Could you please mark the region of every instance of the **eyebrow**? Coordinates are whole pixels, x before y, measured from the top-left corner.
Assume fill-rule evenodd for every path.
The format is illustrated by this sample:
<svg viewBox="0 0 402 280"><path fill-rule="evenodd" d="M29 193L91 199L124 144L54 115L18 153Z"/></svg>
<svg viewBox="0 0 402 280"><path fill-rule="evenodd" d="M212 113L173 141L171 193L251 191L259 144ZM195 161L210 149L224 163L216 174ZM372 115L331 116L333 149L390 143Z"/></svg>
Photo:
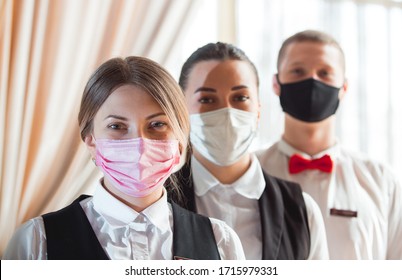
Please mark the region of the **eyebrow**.
<svg viewBox="0 0 402 280"><path fill-rule="evenodd" d="M166 114L164 112L161 112L157 113L150 115L147 117L145 118L148 120L158 116L163 116L161 115L165 116Z"/></svg>
<svg viewBox="0 0 402 280"><path fill-rule="evenodd" d="M216 90L212 88L204 87L199 87L201 88L197 88L194 93L195 95L195 93L203 91L204 92L211 92L216 93ZM236 90L248 88L246 85L237 85L239 86L235 86L230 89L233 91L235 91Z"/></svg>
<svg viewBox="0 0 402 280"><path fill-rule="evenodd" d="M108 115L108 116L103 119L105 120L109 118L113 118L126 121L128 119L122 116L116 115Z"/></svg>
<svg viewBox="0 0 402 280"><path fill-rule="evenodd" d="M237 85L239 86L232 87L231 90L234 90L232 91L246 88L249 88L245 85Z"/></svg>
<svg viewBox="0 0 402 280"><path fill-rule="evenodd" d="M305 66L306 63L302 61L297 61L293 62L289 64L291 67L294 66ZM323 66L333 68L331 64L329 63L319 61L321 62L317 63L321 66Z"/></svg>
<svg viewBox="0 0 402 280"><path fill-rule="evenodd" d="M296 61L289 64L291 66L303 66L306 64L304 62Z"/></svg>
<svg viewBox="0 0 402 280"><path fill-rule="evenodd" d="M119 119L120 120L126 121L129 120L125 117L117 115L109 115L103 119L105 120L109 118ZM163 112L159 112L154 114L153 114L146 117L147 120L151 119L158 116L165 115L167 115Z"/></svg>
<svg viewBox="0 0 402 280"><path fill-rule="evenodd" d="M216 90L212 88L204 87L199 87L201 88L197 88L194 92L194 94L198 92L204 91L205 92L216 92Z"/></svg>

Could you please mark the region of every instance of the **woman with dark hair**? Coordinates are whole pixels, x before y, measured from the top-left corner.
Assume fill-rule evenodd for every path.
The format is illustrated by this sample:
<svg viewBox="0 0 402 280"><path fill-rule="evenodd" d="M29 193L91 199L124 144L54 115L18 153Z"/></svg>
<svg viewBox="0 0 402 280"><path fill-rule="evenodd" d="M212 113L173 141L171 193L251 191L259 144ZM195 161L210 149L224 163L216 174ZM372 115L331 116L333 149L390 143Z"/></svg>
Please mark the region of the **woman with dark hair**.
<svg viewBox="0 0 402 280"><path fill-rule="evenodd" d="M256 68L243 51L232 45L218 42L205 45L194 52L183 65L179 82L184 92L188 109L190 114L192 154L185 165L178 174L187 200L183 205L192 211L223 220L236 231L241 240L247 259L328 259L325 231L319 208L310 196L302 192L299 185L273 177L263 172L259 162L250 148L257 131L260 113L260 106L258 93L259 81Z"/></svg>
<svg viewBox="0 0 402 280"><path fill-rule="evenodd" d="M167 191L164 187L165 182L170 175L178 169L181 155L187 149L189 128L188 114L180 88L171 76L158 64L148 59L139 57L112 58L99 67L90 78L85 88L78 117L82 140L85 142L94 162L104 175L97 185L93 196L81 196L70 205L56 212L46 214L28 221L15 233L4 255L4 259L245 259L240 241L234 232L223 222L191 213L175 204L167 202Z"/></svg>

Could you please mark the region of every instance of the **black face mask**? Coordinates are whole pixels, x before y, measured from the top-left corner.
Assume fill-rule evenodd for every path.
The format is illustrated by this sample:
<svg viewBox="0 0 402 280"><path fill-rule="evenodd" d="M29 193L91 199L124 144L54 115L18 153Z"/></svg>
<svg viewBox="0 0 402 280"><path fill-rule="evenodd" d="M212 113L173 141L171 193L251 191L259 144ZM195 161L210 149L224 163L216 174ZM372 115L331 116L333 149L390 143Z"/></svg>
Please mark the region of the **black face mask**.
<svg viewBox="0 0 402 280"><path fill-rule="evenodd" d="M282 84L278 81L281 90L280 101L283 111L297 119L306 122L319 122L335 114L339 104L339 100L338 96L340 88L333 87L312 78L293 83Z"/></svg>

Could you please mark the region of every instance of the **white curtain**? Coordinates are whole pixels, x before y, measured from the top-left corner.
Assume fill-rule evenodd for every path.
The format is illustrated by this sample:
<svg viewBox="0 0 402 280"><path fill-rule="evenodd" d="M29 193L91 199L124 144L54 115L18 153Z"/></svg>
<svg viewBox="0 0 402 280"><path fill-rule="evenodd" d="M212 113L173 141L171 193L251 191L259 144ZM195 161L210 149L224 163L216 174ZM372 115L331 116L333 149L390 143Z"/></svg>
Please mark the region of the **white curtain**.
<svg viewBox="0 0 402 280"><path fill-rule="evenodd" d="M372 158L391 166L399 177L402 177L402 45L402 1L304 0L255 0L251 2L246 0L237 0L237 43L257 64L262 84L260 93L262 101L261 129L259 146L268 146L279 138L283 130L283 114L280 107L278 97L274 95L271 86L272 75L276 72L276 59L281 44L288 36L305 29L317 29L331 34L339 41L345 52L346 58L346 73L349 83L349 91L340 106L337 124L337 134L341 143L348 148L368 154Z"/></svg>
<svg viewBox="0 0 402 280"><path fill-rule="evenodd" d="M199 2L191 0L19 0L0 0L0 256L7 242L17 226L28 219L46 212L58 209L66 205L81 193L91 193L94 182L100 177L89 157L88 153L79 136L77 116L83 88L90 75L100 63L114 56L142 55L151 58L165 66L172 61L177 61L177 53L172 50L179 48L182 43L182 34Z"/></svg>

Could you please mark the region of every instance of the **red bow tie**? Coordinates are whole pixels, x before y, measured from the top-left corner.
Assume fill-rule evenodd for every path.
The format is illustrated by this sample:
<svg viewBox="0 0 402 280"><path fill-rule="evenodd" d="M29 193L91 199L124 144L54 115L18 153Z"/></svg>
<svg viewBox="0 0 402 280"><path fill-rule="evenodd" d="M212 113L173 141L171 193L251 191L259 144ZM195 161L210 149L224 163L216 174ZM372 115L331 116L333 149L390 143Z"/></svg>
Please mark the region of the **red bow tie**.
<svg viewBox="0 0 402 280"><path fill-rule="evenodd" d="M329 155L325 155L322 157L317 159L309 160L304 158L297 154L296 154L292 156L291 155L289 162L289 170L290 174L293 174L301 172L307 169L317 169L328 173L332 172L333 166L333 162L330 156Z"/></svg>

